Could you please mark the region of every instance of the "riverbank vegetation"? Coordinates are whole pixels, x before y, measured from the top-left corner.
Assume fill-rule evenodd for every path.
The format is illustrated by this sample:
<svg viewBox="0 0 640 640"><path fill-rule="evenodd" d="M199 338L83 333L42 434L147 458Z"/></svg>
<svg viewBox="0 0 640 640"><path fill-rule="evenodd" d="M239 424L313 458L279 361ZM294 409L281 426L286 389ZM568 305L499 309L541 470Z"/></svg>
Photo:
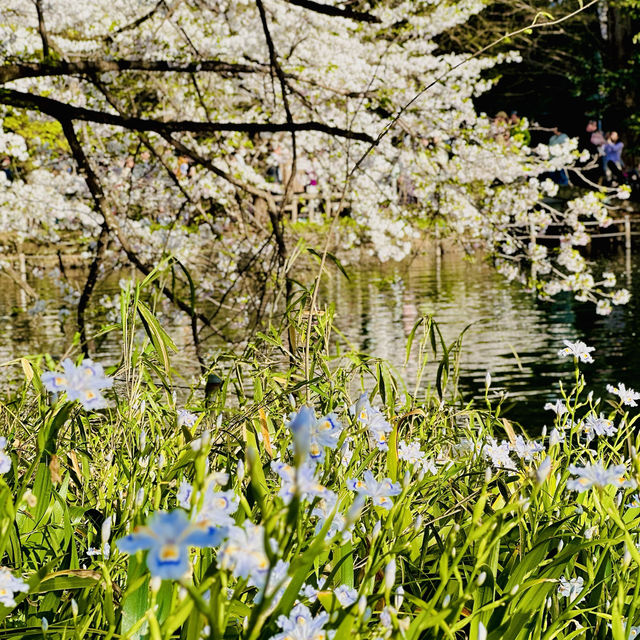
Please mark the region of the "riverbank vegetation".
<svg viewBox="0 0 640 640"><path fill-rule="evenodd" d="M0 458L0 543L2 550L0 613L3 637L98 638L416 638L615 638L634 638L640 624L638 585L640 513L635 406L640 395L614 379L607 398L597 398L584 387L581 369L597 365L598 351L581 343L569 343L557 356L575 360L575 374L557 382L557 402L549 405L549 427L530 435L500 416L500 399L487 374L485 403L462 405L456 391L456 370L463 337L447 346L431 318L420 319L410 337L407 353L417 348L421 361L440 359L436 380L420 380L409 390L385 363L358 352L331 350L331 312L311 322L293 309L288 333L297 337L293 351L276 328L256 338L244 353L221 356L205 390L184 388L171 366L172 343L142 299L139 286L122 290L120 322L110 330L122 332L122 361L106 370L72 350L62 363L36 356L4 365L22 367L25 383L0 404L3 437Z"/></svg>

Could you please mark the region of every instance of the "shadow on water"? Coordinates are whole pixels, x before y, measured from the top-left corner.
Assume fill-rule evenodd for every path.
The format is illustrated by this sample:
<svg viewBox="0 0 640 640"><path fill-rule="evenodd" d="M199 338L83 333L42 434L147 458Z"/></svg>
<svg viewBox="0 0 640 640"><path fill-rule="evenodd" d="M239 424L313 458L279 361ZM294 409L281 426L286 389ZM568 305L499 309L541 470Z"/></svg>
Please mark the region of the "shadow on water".
<svg viewBox="0 0 640 640"><path fill-rule="evenodd" d="M606 256L592 252L597 274L610 269L618 276L619 285L629 288L634 295L629 305L615 308L609 317L596 316L594 305L577 302L564 293L551 303L540 302L517 285L511 285L480 259L471 261L456 253L447 253L439 260L429 256L397 264L380 266L357 264L349 267L350 281L337 274L324 283L321 293L321 303L335 303L337 326L355 348L391 362L412 388L416 378L417 364L415 356L404 366L406 340L420 315L432 315L438 322L447 343L452 342L468 324L474 323L465 336L461 361L460 388L465 398L483 397L486 371L491 372L493 392L508 391L505 416L520 422L533 432L552 421L553 415L543 409L544 404L559 397L559 380L571 385L573 365L556 354L566 340L583 340L595 348L595 364L583 365L589 388L606 398L605 384L620 382L640 390L640 357L637 344L640 290L640 255L632 256L631 265L625 264L624 250L608 248ZM20 311L21 293L14 283L0 275L0 359L4 361L29 353L49 352L59 358L71 342L75 323L59 316L55 283L46 278L31 283L48 302L44 310L36 314ZM188 322L171 325L167 319L165 325L180 348L175 364L188 378L198 374L191 351ZM121 352L115 336L101 344L103 358L116 360ZM435 362L428 367L422 385L435 382Z"/></svg>

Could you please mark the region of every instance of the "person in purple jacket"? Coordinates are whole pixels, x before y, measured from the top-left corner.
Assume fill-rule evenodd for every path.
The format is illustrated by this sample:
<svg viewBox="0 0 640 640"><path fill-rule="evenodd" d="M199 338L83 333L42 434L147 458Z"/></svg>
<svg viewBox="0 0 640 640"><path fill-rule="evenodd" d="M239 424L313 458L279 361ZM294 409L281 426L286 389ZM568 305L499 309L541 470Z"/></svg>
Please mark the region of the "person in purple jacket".
<svg viewBox="0 0 640 640"><path fill-rule="evenodd" d="M613 131L608 134L603 150L604 152L604 158L603 160L607 182L611 183L615 177L618 183L622 175L622 163L621 156L624 143L620 141L617 131Z"/></svg>

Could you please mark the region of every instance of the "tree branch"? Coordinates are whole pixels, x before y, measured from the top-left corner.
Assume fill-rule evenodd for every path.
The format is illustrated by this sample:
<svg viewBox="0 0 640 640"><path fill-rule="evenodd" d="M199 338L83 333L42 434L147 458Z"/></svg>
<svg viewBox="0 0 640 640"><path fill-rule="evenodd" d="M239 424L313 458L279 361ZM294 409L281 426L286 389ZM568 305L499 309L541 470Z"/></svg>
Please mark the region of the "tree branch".
<svg viewBox="0 0 640 640"><path fill-rule="evenodd" d="M286 243L284 237L283 219L284 209L296 176L297 168L297 149L294 123L287 95L287 83L278 61L275 46L269 30L266 14L262 0L256 0L269 53L271 66L279 81L287 123L291 126L292 156L291 172L285 186L284 195L282 202L277 212L269 210L270 216L278 250L280 267L284 266L287 253Z"/></svg>
<svg viewBox="0 0 640 640"><path fill-rule="evenodd" d="M73 125L70 120L61 120L61 124L66 138L78 167L82 171L94 201L97 210L103 214L103 223L97 240L95 253L78 303L77 314L78 329L80 334L80 346L85 356L89 358L89 350L86 332L85 313L97 281L100 263L105 252L108 238L109 226L107 218L104 214L107 205L104 193L97 177L89 163L80 143L77 138Z"/></svg>
<svg viewBox="0 0 640 640"><path fill-rule="evenodd" d="M346 8L342 8L320 3L313 0L287 0L289 4L297 6L319 13L331 16L346 18L362 22L377 23L381 23L380 19L372 14L364 12L356 11Z"/></svg>
<svg viewBox="0 0 640 640"><path fill-rule="evenodd" d="M64 61L26 62L4 65L0 67L0 84L26 77L33 77L67 75L92 74L117 71L169 72L184 73L192 73L200 71L213 72L228 75L236 75L246 73L263 73L268 71L269 65L233 63L217 60L206 60L186 62L177 62L164 60L124 59L120 60L91 59L87 60Z"/></svg>
<svg viewBox="0 0 640 640"><path fill-rule="evenodd" d="M43 49L43 58L45 59L49 58L50 54L50 48L48 36L44 20L44 16L41 4L41 0L34 0L36 8L38 19L38 30L41 38Z"/></svg>
<svg viewBox="0 0 640 640"><path fill-rule="evenodd" d="M316 131L334 136L359 140L375 145L374 139L366 133L348 130L313 121L290 123L219 123L188 121L163 121L133 117L125 117L101 111L77 107L53 99L0 87L0 103L41 112L60 120L80 120L120 127L136 131L152 131L164 136L176 132L206 133L221 132L242 132L252 134L267 132Z"/></svg>
<svg viewBox="0 0 640 640"><path fill-rule="evenodd" d="M98 178L90 165L82 148L76 136L71 121L62 119L60 121L79 169L83 172L86 183L92 196L97 209L102 215L104 220L103 227L105 231L114 233L126 255L137 268L145 275L152 273L153 267L143 262L131 246L121 229L115 217L110 210ZM192 318L195 316L209 328L219 335L219 331L215 328L204 314L196 312L192 307L177 296L172 289L156 283L164 295ZM87 294L87 300L93 288L93 284Z"/></svg>
<svg viewBox="0 0 640 640"><path fill-rule="evenodd" d="M132 22L121 27L117 29L111 34L105 37L105 40L113 40L115 35L118 35L126 31L134 29L141 25L148 20L151 19L164 3L164 0L158 0L155 6L145 14L144 14Z"/></svg>

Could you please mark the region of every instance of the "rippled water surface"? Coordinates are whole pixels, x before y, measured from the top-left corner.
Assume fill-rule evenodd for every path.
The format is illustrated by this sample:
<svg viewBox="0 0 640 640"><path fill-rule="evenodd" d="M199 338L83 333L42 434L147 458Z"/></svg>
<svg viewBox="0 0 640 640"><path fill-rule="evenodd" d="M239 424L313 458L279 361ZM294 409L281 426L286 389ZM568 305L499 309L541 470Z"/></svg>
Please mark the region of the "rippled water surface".
<svg viewBox="0 0 640 640"><path fill-rule="evenodd" d="M493 390L507 390L509 395L505 405L508 415L536 430L552 418L542 410L544 402L558 398L558 379L570 384L572 377L572 364L557 357L563 339L581 339L596 348L594 365L583 365L590 385L600 395L608 382L621 382L640 390L640 372L637 339L640 291L640 260L637 246L630 262L625 259L624 251L609 248L607 256L593 256L599 270L613 270L618 276L619 284L632 290L634 296L628 306L616 308L609 317L596 316L594 305L574 302L566 295L551 303L541 303L516 285L510 285L480 260L470 261L457 253L445 253L441 260L428 256L394 265L348 267L350 281L336 275L326 282L322 292L322 302L336 304L336 325L351 343L361 350L390 361L411 385L415 382L417 364L414 357L404 366L406 339L420 315L434 315L448 343L453 341L467 325L472 324L465 337L461 365L460 387L465 397L482 396L486 372L491 372ZM28 353L49 351L57 357L62 356L73 336L73 321L60 321L56 301L49 302L43 313L33 314L19 309L26 302L20 290L8 277L0 275L0 357L3 361ZM189 347L189 330L187 324L167 327L177 344L185 346L177 357L177 365L187 373L195 373L193 353ZM29 280L48 299L56 289L51 280ZM101 345L105 357L117 357L120 348L114 336ZM421 384L434 383L435 366L431 364Z"/></svg>

